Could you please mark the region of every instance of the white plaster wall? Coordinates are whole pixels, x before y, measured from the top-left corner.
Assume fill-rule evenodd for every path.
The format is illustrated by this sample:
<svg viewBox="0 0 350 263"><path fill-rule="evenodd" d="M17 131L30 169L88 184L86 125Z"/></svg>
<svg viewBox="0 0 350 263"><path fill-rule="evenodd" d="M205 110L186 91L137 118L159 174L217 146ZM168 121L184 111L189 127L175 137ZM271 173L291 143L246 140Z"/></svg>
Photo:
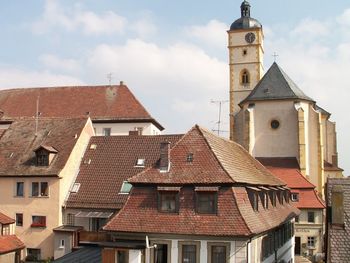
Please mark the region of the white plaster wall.
<svg viewBox="0 0 350 263"><path fill-rule="evenodd" d="M10 263L15 262L15 252L11 252L13 253L9 253L0 255L0 263Z"/></svg>
<svg viewBox="0 0 350 263"><path fill-rule="evenodd" d="M319 114L319 113L315 111L311 105L310 104L309 109L308 136L308 141L307 148L309 149L309 153L307 162L309 167L309 174L311 183L318 187L319 191L322 186L322 182L320 182L319 174L322 172L319 170L318 151L319 144L318 139Z"/></svg>
<svg viewBox="0 0 350 263"><path fill-rule="evenodd" d="M96 136L103 136L103 128L111 128L111 135L129 135L129 131L133 131L138 127L142 127L143 129L142 135L159 135L162 133L161 132L156 126L151 123L93 123L93 126L95 129Z"/></svg>
<svg viewBox="0 0 350 263"><path fill-rule="evenodd" d="M129 263L141 263L141 255L142 255L140 250L129 250Z"/></svg>
<svg viewBox="0 0 350 263"><path fill-rule="evenodd" d="M324 130L325 137L324 141L326 153L325 152L324 156L327 162L332 163L332 156L336 154L337 153L336 140L336 127L335 122L333 122L329 120L325 120Z"/></svg>
<svg viewBox="0 0 350 263"><path fill-rule="evenodd" d="M306 175L309 176L310 176L310 162L309 164L310 156L310 147L309 149L310 142L309 131L310 127L309 122L309 110L310 106L309 103L305 102L301 102L300 104L302 108L304 111L304 115L305 131L304 129L305 137L305 146L306 144L305 151L306 169Z"/></svg>
<svg viewBox="0 0 350 263"><path fill-rule="evenodd" d="M72 239L72 233L68 232L57 232L55 233L54 242L54 259L60 258L61 257L68 253L72 252L73 240ZM60 246L61 242L61 240L64 240L64 247L62 247Z"/></svg>
<svg viewBox="0 0 350 263"><path fill-rule="evenodd" d="M11 124L0 124L0 130L3 129L8 129L10 125Z"/></svg>
<svg viewBox="0 0 350 263"><path fill-rule="evenodd" d="M295 110L293 101L262 101L255 103L255 107L253 113L254 127L254 138L251 142L252 146L252 155L255 157L298 157L298 126L297 111ZM270 124L273 119L280 121L280 127L275 130L271 128Z"/></svg>

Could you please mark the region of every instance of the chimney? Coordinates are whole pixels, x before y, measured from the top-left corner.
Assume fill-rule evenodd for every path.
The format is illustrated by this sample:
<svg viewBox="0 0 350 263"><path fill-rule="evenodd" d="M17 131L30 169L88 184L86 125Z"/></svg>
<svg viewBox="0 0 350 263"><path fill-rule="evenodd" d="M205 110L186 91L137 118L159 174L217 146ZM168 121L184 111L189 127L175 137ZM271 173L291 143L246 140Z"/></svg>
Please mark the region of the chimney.
<svg viewBox="0 0 350 263"><path fill-rule="evenodd" d="M170 164L170 142L166 141L167 142L161 142L160 147L160 158L159 167L160 171L166 172L169 170Z"/></svg>
<svg viewBox="0 0 350 263"><path fill-rule="evenodd" d="M129 136L136 136L140 135L138 130L130 130L129 132Z"/></svg>
<svg viewBox="0 0 350 263"><path fill-rule="evenodd" d="M332 155L332 166L334 167L338 167L338 155L336 154L334 155Z"/></svg>
<svg viewBox="0 0 350 263"><path fill-rule="evenodd" d="M122 81L120 81L120 86L123 86L124 84L124 82Z"/></svg>

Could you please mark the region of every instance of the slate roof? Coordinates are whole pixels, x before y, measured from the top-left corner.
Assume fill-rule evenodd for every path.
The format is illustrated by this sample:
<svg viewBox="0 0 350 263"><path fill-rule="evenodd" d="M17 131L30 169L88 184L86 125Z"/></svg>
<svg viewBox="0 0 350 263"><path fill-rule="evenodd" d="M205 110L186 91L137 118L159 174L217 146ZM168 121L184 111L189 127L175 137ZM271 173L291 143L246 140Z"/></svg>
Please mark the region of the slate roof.
<svg viewBox="0 0 350 263"><path fill-rule="evenodd" d="M350 229L350 178L348 177L346 178L329 178L327 181L327 193L326 197L327 207L330 208L332 207L331 199L332 195L332 189L335 187L341 187L343 191L343 198L344 220L344 226L342 227L336 225L332 225L329 221L327 223L327 232L328 246L327 262L333 263L344 262L349 262L350 256L350 237L349 233ZM328 214L327 221L331 218ZM326 210L329 212L329 209Z"/></svg>
<svg viewBox="0 0 350 263"><path fill-rule="evenodd" d="M35 119L31 118L18 119L11 124L0 140L0 176L57 176L64 167L75 144L83 129L89 120L85 117L81 118L62 119L60 118L40 118L38 125L37 135L35 135L36 128ZM48 167L36 166L36 160L34 150L43 144L49 145L55 148L58 152Z"/></svg>
<svg viewBox="0 0 350 263"><path fill-rule="evenodd" d="M15 222L15 220L0 212L0 224L4 225L9 224L11 224Z"/></svg>
<svg viewBox="0 0 350 263"><path fill-rule="evenodd" d="M21 240L14 235L6 235L4 236L0 236L0 255L5 254L18 250L23 249L25 246Z"/></svg>
<svg viewBox="0 0 350 263"><path fill-rule="evenodd" d="M263 166L246 152L242 147L235 143L219 137L199 127L195 126L177 142L170 152L170 159L171 163L169 171L160 173L157 167L152 167L140 173L129 180L134 186L126 203L119 213L112 218L103 229L107 231L170 234L225 236L249 236L266 231L282 224L298 214L298 210L287 202L283 205L278 203L276 207L269 209L261 209L258 213L254 211L249 200L247 190L243 185L263 186L281 186L285 184L274 176ZM179 213L159 213L157 203L157 186L170 186L181 187L179 194ZM200 186L206 190L214 188L218 191L218 205L217 214L212 215L199 214L195 212L195 190ZM189 162L185 159L188 153L193 153L193 161Z"/></svg>
<svg viewBox="0 0 350 263"><path fill-rule="evenodd" d="M62 87L28 88L0 90L0 109L3 113L2 119L4 120L22 117L32 117L36 115L36 106L39 97L39 111L42 117L61 117L70 118L75 117L90 116L93 121L134 122L151 122L162 130L164 129L146 110L138 100L125 85L114 85L112 86L74 86Z"/></svg>
<svg viewBox="0 0 350 263"><path fill-rule="evenodd" d="M206 130L196 125L171 149L170 155L171 163L169 173L161 173L157 167L150 168L129 179L129 182L134 183L181 184L188 184L199 183L206 184L229 183L242 183L256 185L269 185L273 186L286 184L274 176L262 165L252 157L249 154L245 149L236 143L217 136ZM186 158L189 153L193 153L193 162L187 162Z"/></svg>
<svg viewBox="0 0 350 263"><path fill-rule="evenodd" d="M111 136L105 137L97 136L91 138L81 164L79 173L75 182L81 184L78 193L71 193L66 204L68 208L89 208L120 209L126 200L128 196L127 194L119 194L122 185L124 181L156 163L160 156L160 143L164 141L170 141L173 147L183 135L158 135L154 136ZM145 167L136 167L137 158L145 159ZM97 149L92 149L91 145L95 145ZM85 161L90 160L90 164Z"/></svg>
<svg viewBox="0 0 350 263"><path fill-rule="evenodd" d="M324 160L324 170L327 171L344 171L343 169L337 166L335 166L328 162Z"/></svg>
<svg viewBox="0 0 350 263"><path fill-rule="evenodd" d="M239 104L241 105L247 102L250 102L266 100L273 100L290 99L294 100L296 99L309 101L314 102L314 100L303 93L299 88L293 81L279 66L275 61L267 72L248 96Z"/></svg>
<svg viewBox="0 0 350 263"><path fill-rule="evenodd" d="M84 247L76 251L69 253L64 256L53 261L53 262L58 263L64 263L79 262L83 263L87 262L92 263L98 263L102 262L102 248L100 247Z"/></svg>
<svg viewBox="0 0 350 263"><path fill-rule="evenodd" d="M268 158L262 158L257 159L266 167L276 176L286 183L289 188L291 188L291 193L299 193L299 200L293 203L297 208L302 209L309 208L320 209L324 209L325 205L323 201L319 196L315 189L316 187L303 176L300 171L299 165L295 157Z"/></svg>

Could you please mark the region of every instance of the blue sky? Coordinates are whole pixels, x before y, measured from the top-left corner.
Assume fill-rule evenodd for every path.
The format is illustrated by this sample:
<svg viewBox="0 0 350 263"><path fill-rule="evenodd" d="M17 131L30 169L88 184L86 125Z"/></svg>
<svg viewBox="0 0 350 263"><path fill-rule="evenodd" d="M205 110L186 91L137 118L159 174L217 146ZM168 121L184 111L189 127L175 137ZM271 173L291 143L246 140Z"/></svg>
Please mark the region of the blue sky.
<svg viewBox="0 0 350 263"><path fill-rule="evenodd" d="M197 123L210 129L215 128L218 107L209 100L227 100L228 91L227 40L226 31L231 23L240 16L240 1L187 1L141 0L137 1L101 0L74 1L70 0L23 1L13 0L2 4L0 11L1 38L0 45L0 88L92 84L108 84L106 74L113 72L113 84L123 80L148 109L150 113L164 125L169 133L184 132ZM346 1L304 1L256 0L250 2L252 6L252 16L263 24L265 37L265 70L271 65L273 52L279 53L278 63L307 95L315 99L319 105L332 113L332 120L337 122L340 165L350 171L350 139L346 132L350 129L350 120L345 106L350 102L350 73L350 3ZM224 104L223 113L223 129L227 130L228 108Z"/></svg>

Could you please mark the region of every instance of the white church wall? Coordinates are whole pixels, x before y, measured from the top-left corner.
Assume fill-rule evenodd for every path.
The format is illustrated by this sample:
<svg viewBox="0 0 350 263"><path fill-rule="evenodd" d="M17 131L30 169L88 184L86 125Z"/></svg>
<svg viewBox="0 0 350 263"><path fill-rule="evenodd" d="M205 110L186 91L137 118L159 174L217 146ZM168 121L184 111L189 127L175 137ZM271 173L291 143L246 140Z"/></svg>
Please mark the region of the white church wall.
<svg viewBox="0 0 350 263"><path fill-rule="evenodd" d="M318 153L319 146L318 137L319 115L320 114L316 112L310 104L309 109L308 134L307 135L309 143L307 145L309 152L307 163L309 167L309 174L311 183L312 183L316 186L321 186L322 188L322 182L319 182L319 175L322 171L319 170Z"/></svg>
<svg viewBox="0 0 350 263"><path fill-rule="evenodd" d="M254 116L254 126L255 142L253 148L252 155L256 157L294 157L298 156L298 126L297 113L294 107L294 103L291 101L260 101L255 103ZM281 123L278 129L271 129L271 120L277 120Z"/></svg>
<svg viewBox="0 0 350 263"><path fill-rule="evenodd" d="M304 129L305 139L305 145L306 145L305 149L305 153L306 167L305 171L307 176L311 175L310 174L310 166L308 161L310 157L309 158L310 153L310 149L309 147L310 143L309 130L309 108L310 106L308 102L300 102L300 106L301 106L304 112L304 121L305 125Z"/></svg>

